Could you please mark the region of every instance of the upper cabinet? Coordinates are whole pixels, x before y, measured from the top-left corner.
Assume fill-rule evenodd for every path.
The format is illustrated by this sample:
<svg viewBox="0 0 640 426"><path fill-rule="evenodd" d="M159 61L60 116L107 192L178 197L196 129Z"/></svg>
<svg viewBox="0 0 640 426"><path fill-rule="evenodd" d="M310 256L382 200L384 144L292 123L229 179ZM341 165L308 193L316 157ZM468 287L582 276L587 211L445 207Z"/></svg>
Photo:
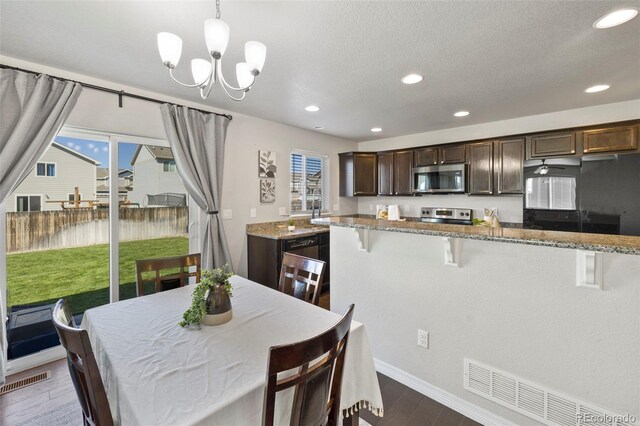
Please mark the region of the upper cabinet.
<svg viewBox="0 0 640 426"><path fill-rule="evenodd" d="M462 143L462 144L428 147L413 150L414 166L416 167L429 166L441 164L447 164L466 163L466 144Z"/></svg>
<svg viewBox="0 0 640 426"><path fill-rule="evenodd" d="M607 153L623 151L633 151L638 149L638 125L632 125L628 126L614 127L588 130L582 131L583 154L602 153Z"/></svg>
<svg viewBox="0 0 640 426"><path fill-rule="evenodd" d="M391 152L378 153L378 195L393 195L393 182L394 160L394 154Z"/></svg>
<svg viewBox="0 0 640 426"><path fill-rule="evenodd" d="M378 153L378 195L412 195L412 181L413 175L412 171L413 165L413 150L402 150L404 151Z"/></svg>
<svg viewBox="0 0 640 426"><path fill-rule="evenodd" d="M547 158L557 156L570 156L577 155L577 136L575 131L567 131L565 132L557 132L534 135L527 137L528 158Z"/></svg>
<svg viewBox="0 0 640 426"><path fill-rule="evenodd" d="M468 195L490 195L494 193L493 185L494 179L494 141L468 143L469 171L469 182Z"/></svg>
<svg viewBox="0 0 640 426"><path fill-rule="evenodd" d="M393 189L394 195L412 195L413 191L412 189L413 173L412 167L413 165L413 150L404 150L400 151L394 152L393 175Z"/></svg>
<svg viewBox="0 0 640 426"><path fill-rule="evenodd" d="M377 195L377 153L357 152L339 153L339 170L340 174L339 185L339 196L363 196L367 195L372 196Z"/></svg>
<svg viewBox="0 0 640 426"><path fill-rule="evenodd" d="M439 163L442 164L466 163L466 144L456 144L454 145L450 145L439 148Z"/></svg>
<svg viewBox="0 0 640 426"><path fill-rule="evenodd" d="M525 154L525 138L514 138L496 141L494 167L496 168L497 182L497 194L523 194L523 170Z"/></svg>

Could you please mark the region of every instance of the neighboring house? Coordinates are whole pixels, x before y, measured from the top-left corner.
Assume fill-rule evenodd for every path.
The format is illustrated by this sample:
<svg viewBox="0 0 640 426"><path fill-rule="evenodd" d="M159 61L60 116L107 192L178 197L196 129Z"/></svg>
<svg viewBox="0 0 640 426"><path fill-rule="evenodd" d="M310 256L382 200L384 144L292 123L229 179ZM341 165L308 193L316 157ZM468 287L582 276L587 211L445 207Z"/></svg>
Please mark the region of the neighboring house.
<svg viewBox="0 0 640 426"><path fill-rule="evenodd" d="M61 203L51 203L47 201L73 200L74 188L78 187L81 200L94 200L96 195L96 170L99 162L80 153L55 142L53 142L38 161L34 168L6 200L6 212L25 211L32 211L61 210Z"/></svg>
<svg viewBox="0 0 640 426"><path fill-rule="evenodd" d="M96 199L103 203L108 203L109 195L109 169L105 168L97 168L96 173L96 179L97 183L96 192ZM119 173L118 183L119 201L123 201L129 199L128 195L133 188L133 171L129 169L121 169Z"/></svg>
<svg viewBox="0 0 640 426"><path fill-rule="evenodd" d="M131 161L134 173L135 183L132 190L129 194L129 200L134 203L138 203L142 206L149 206L186 205L188 199L186 190L177 171L173 155L170 148L156 146L138 145Z"/></svg>

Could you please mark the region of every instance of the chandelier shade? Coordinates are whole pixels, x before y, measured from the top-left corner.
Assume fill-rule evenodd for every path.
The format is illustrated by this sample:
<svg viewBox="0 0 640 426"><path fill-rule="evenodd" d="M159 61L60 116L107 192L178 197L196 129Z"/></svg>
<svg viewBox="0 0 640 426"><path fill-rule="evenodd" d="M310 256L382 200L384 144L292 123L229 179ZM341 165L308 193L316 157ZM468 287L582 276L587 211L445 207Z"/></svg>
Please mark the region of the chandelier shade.
<svg viewBox="0 0 640 426"><path fill-rule="evenodd" d="M255 73L255 76L261 72L265 62L266 56L266 46L260 42L254 41L250 41L245 43L245 58L250 70Z"/></svg>
<svg viewBox="0 0 640 426"><path fill-rule="evenodd" d="M175 68L180 60L182 49L182 40L177 35L166 32L160 32L157 36L158 49L163 63L169 68Z"/></svg>
<svg viewBox="0 0 640 426"><path fill-rule="evenodd" d="M226 82L222 70L222 58L229 43L230 31L230 26L220 19L220 0L216 0L216 17L204 21L204 34L210 60L198 59L191 60L191 71L194 82L193 84L187 84L180 81L174 76L173 71L179 62L182 51L182 40L177 35L166 32L161 32L157 34L158 49L164 66L168 69L171 79L182 86L192 88L199 88L201 99L207 99L214 85L219 83L226 95L233 100L238 101L243 100L263 68L266 57L266 46L260 42L252 41L245 43L245 54L246 62L236 63L236 77L239 87L235 87ZM233 92L240 92L239 96L232 95Z"/></svg>
<svg viewBox="0 0 640 426"><path fill-rule="evenodd" d="M206 19L204 26L204 31L206 44L209 51L210 55L216 59L220 59L224 54L229 41L230 28L225 22L217 18L212 19Z"/></svg>

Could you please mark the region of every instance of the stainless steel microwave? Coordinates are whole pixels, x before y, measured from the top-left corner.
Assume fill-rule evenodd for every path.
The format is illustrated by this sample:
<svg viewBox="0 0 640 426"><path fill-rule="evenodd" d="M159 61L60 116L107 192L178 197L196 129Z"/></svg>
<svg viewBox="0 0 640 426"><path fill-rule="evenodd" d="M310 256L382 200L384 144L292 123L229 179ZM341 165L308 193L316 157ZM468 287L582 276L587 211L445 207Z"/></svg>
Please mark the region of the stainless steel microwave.
<svg viewBox="0 0 640 426"><path fill-rule="evenodd" d="M452 165L445 165L418 167L413 169L413 187L414 193L466 193L466 164L454 164Z"/></svg>

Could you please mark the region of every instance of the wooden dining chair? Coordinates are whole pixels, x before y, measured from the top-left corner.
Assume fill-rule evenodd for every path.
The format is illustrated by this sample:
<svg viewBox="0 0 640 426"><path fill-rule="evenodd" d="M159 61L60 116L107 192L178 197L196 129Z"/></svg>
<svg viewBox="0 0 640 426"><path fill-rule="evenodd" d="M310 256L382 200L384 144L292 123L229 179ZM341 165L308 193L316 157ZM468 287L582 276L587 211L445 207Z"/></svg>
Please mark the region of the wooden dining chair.
<svg viewBox="0 0 640 426"><path fill-rule="evenodd" d="M201 257L200 253L181 256L136 260L136 287L137 297L144 296L144 283L151 280L143 280L143 273L155 272L154 278L150 281L155 283L155 292L157 292L185 286L187 284L190 277L195 277L196 282L200 282L201 272ZM172 273L168 275L162 275L161 272L171 269L179 269L179 273ZM190 271L190 267L195 267L195 271Z"/></svg>
<svg viewBox="0 0 640 426"><path fill-rule="evenodd" d="M56 304L53 311L53 322L61 343L67 353L67 362L72 381L77 394L83 415L84 425L99 426L110 426L114 424L105 390L91 346L87 331L77 327L70 310L64 299L60 299Z"/></svg>
<svg viewBox="0 0 640 426"><path fill-rule="evenodd" d="M295 343L271 347L269 353L263 411L263 426L272 426L274 422L276 393L295 387L290 426L338 426L340 419L340 399L345 355L354 307L353 303L344 316L330 329L314 337ZM297 369L296 373L278 380L278 374L293 369Z"/></svg>
<svg viewBox="0 0 640 426"><path fill-rule="evenodd" d="M284 253L279 280L278 291L291 295L299 299L318 305L320 297L324 271L326 262L289 253Z"/></svg>

